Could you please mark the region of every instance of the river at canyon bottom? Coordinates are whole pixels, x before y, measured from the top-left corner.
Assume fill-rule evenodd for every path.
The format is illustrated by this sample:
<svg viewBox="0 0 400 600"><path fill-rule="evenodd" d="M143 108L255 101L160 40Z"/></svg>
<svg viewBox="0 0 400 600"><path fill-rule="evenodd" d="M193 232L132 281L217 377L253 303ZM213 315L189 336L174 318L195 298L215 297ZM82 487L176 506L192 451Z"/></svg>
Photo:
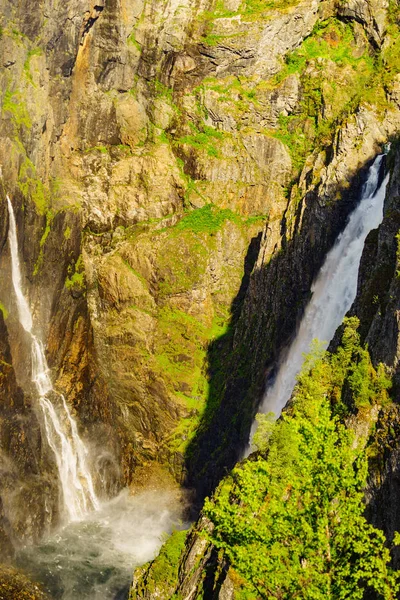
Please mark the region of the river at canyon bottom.
<svg viewBox="0 0 400 600"><path fill-rule="evenodd" d="M37 545L24 547L17 554L17 566L39 583L53 600L126 600L132 578L134 568L154 558L168 535L175 529L181 529L186 526L182 521L182 506L173 493L159 492L146 492L131 496L128 490L124 490L118 497L101 505L100 509L87 515L83 520L70 523Z"/></svg>

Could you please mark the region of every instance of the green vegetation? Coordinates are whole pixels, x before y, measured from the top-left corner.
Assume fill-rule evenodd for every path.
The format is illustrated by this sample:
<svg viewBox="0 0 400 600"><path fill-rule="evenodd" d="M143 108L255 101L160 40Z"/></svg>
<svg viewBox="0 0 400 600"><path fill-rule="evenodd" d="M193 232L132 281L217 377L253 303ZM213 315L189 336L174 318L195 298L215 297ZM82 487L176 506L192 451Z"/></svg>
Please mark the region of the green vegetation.
<svg viewBox="0 0 400 600"><path fill-rule="evenodd" d="M69 290L83 290L85 287L85 278L83 258L82 253L78 258L74 266L69 265L68 270L68 275L65 282L65 287Z"/></svg>
<svg viewBox="0 0 400 600"><path fill-rule="evenodd" d="M389 0L387 42L384 46L382 53L382 59L380 73L382 80L382 84L389 87L393 79L400 71L400 39L399 35L400 21L400 4L395 0Z"/></svg>
<svg viewBox="0 0 400 600"><path fill-rule="evenodd" d="M37 175L35 166L29 158L26 155L19 169L18 186L25 197L30 197L35 204L38 214L43 215L47 213L49 205L49 191Z"/></svg>
<svg viewBox="0 0 400 600"><path fill-rule="evenodd" d="M173 103L173 89L164 85L160 80L156 79L154 83L154 89L156 98L157 97L161 97L165 98L170 102L168 103Z"/></svg>
<svg viewBox="0 0 400 600"><path fill-rule="evenodd" d="M354 34L352 24L348 23L344 23L335 19L329 19L328 21L318 24L310 37L306 38L299 48L286 56L286 67L277 75L276 80L282 80L289 74L303 72L309 61L317 59L330 60L342 66L346 64L358 68L368 76L374 68L374 59L366 51L359 57L355 52L355 45ZM323 68L320 60L319 64L315 65L319 71Z"/></svg>
<svg viewBox="0 0 400 600"><path fill-rule="evenodd" d="M159 331L155 347L155 357L156 369L162 376L165 383L173 392L176 399L185 406L190 413L190 418L183 419L172 434L168 442L171 450L183 452L190 440L195 430L203 408L203 402L207 389L207 381L203 371L206 354L206 348L208 333L207 329L201 321L182 311L165 306L158 314L158 325Z"/></svg>
<svg viewBox="0 0 400 600"><path fill-rule="evenodd" d="M234 222L240 222L240 217L235 213L229 209L221 209L211 204L204 205L204 207L187 212L185 216L179 221L175 228L176 231L180 231L189 230L195 233L202 233L215 234L222 226L226 220L230 220Z"/></svg>
<svg viewBox="0 0 400 600"><path fill-rule="evenodd" d="M197 98L201 100L206 90L217 92L219 102L223 103L223 113L232 115L239 129L247 128L255 109L263 111L263 104L268 102L268 93L284 84L289 76L297 75L301 85L301 95L299 103L290 114L281 113L276 124L262 132L280 139L290 151L295 177L301 170L307 157L316 149L329 146L337 126L357 110L359 104L368 103L374 105L381 114L389 105L386 95L386 90L390 91L395 76L400 70L400 39L398 21L398 4L392 1L387 41L381 53L374 52L365 36L358 29L355 34L354 25L331 18L317 25L311 35L305 39L299 48L287 55L279 73L268 81L256 82L247 77L206 78L195 91ZM251 14L258 15L273 8L284 9L296 3L288 2L267 2L257 1L242 4L237 14ZM207 15L210 22L220 17L234 15L226 12L224 2L218 2L214 13ZM212 45L220 42L218 34L209 31L206 41ZM196 148L196 138L192 145Z"/></svg>
<svg viewBox="0 0 400 600"><path fill-rule="evenodd" d="M40 240L40 246L39 255L37 260L35 264L33 274L37 275L42 267L44 254L44 247L49 234L50 234L51 226L54 216L52 212L49 209L46 213L46 223L44 231Z"/></svg>
<svg viewBox="0 0 400 600"><path fill-rule="evenodd" d="M163 546L156 560L152 562L151 576L146 582L145 588L140 586L137 590L140 598L144 589L148 592L153 593L159 590L167 590L175 585L178 575L179 559L184 548L187 531L174 531ZM134 592L131 596L131 600L135 599L137 596Z"/></svg>
<svg viewBox="0 0 400 600"><path fill-rule="evenodd" d="M243 20L252 21L264 19L266 20L270 18L273 10L284 11L299 4L300 0L243 0L236 11L228 9L224 0L217 0L213 11L204 13L203 18L209 23L208 30L208 34L204 37L203 42L209 45L214 45L213 41L212 27L215 20L221 18L228 18L237 16L241 16ZM217 43L227 36L215 36Z"/></svg>
<svg viewBox="0 0 400 600"><path fill-rule="evenodd" d="M64 231L64 239L68 241L71 237L72 230L71 229L69 226L67 226Z"/></svg>
<svg viewBox="0 0 400 600"><path fill-rule="evenodd" d="M158 583L165 585L168 585L174 582L178 573L177 572L178 561L186 539L187 531L183 530L184 531L174 531L162 548L158 559L156 568L152 572L154 582L156 587Z"/></svg>
<svg viewBox="0 0 400 600"><path fill-rule="evenodd" d="M26 129L30 129L32 125L31 119L26 107L22 94L19 90L12 91L8 89L5 92L2 101L2 112L9 113L15 126L18 128L25 127Z"/></svg>
<svg viewBox="0 0 400 600"><path fill-rule="evenodd" d="M159 283L159 291L162 296L167 296L173 294L186 292L199 282L206 270L208 254L208 250L204 243L204 239L200 236L192 236L191 231L180 231L173 229L170 236L165 240L165 245L163 249L163 253L159 255L159 265L164 275L163 279ZM179 244L177 241L177 234L180 233Z"/></svg>
<svg viewBox="0 0 400 600"><path fill-rule="evenodd" d="M26 60L24 64L24 73L29 82L33 85L33 80L31 70L31 61L32 57L37 56L41 56L43 53L42 49L38 47L29 50L27 56Z"/></svg>
<svg viewBox="0 0 400 600"><path fill-rule="evenodd" d="M219 392L223 383L223 376L226 360L221 359L221 353L215 352L211 360L210 353L215 339L227 334L231 317L230 306L225 304L223 298L230 295L229 287L233 287L231 298L235 298L242 275L243 264L227 267L227 276L223 279L224 291L215 293L211 301L206 300L205 310L199 313L196 302L191 310L185 303L177 303L178 298L194 294L206 283L208 266L226 233L225 228L234 228L236 236L248 236L251 227L258 231L260 217L246 219L228 209L220 209L210 203L202 207L186 212L176 225L155 232L161 237L156 258L159 308L157 314L157 331L151 356L146 359L151 368L163 381L171 397L183 407L179 423L170 436L167 442L169 449L183 454L190 443L205 409L216 395L215 384L211 390L207 359L212 361L214 365L221 360L221 372ZM212 378L215 383L216 375L213 371Z"/></svg>
<svg viewBox="0 0 400 600"><path fill-rule="evenodd" d="M262 454L240 465L220 486L214 499L205 503L205 514L216 524L211 538L216 547L224 551L238 577L244 597L247 592L249 597L289 599L298 596L305 599L343 598L362 599L367 591L374 591L379 598L394 600L400 587L400 574L390 570L390 553L383 533L367 523L364 516L363 493L366 483L368 463L364 439L342 425L336 409L343 405L342 393L349 385L351 392L351 405L368 419L368 409L374 404L381 405L388 402L387 390L389 382L382 368L373 369L367 351L360 347L357 331L358 321L353 318L346 321L342 347L336 355L310 356L298 380L291 407L273 427L269 418Z"/></svg>
<svg viewBox="0 0 400 600"><path fill-rule="evenodd" d="M191 125L194 134L192 134L181 137L174 143L181 145L188 145L198 150L205 150L209 156L218 157L220 155L216 144L224 139L227 134L212 127L203 125L201 132L195 125Z"/></svg>
<svg viewBox="0 0 400 600"><path fill-rule="evenodd" d="M305 40L299 48L287 56L285 65L272 82L274 86L278 85L290 75L298 74L302 84L302 98L298 109L291 115L280 115L278 129L270 133L283 142L289 148L296 172L301 169L307 156L317 147L324 147L329 144L337 123L347 115L354 111L361 102L374 102L380 94L381 86L377 72L376 60L369 54L367 44L361 55L355 49L353 25L331 19L326 22L318 25L311 36ZM384 94L383 99L379 98L381 104L385 104Z"/></svg>
<svg viewBox="0 0 400 600"><path fill-rule="evenodd" d="M98 145L96 146L87 148L85 151L85 153L99 152L102 154L108 154L109 150L108 147L100 145Z"/></svg>
<svg viewBox="0 0 400 600"><path fill-rule="evenodd" d="M7 319L9 313L8 312L6 308L2 302L0 302L0 310L2 313L4 319Z"/></svg>
<svg viewBox="0 0 400 600"><path fill-rule="evenodd" d="M136 40L135 34L135 30L133 30L131 34L130 34L128 38L128 42L134 46L138 51L139 52L141 52L142 48L140 43Z"/></svg>

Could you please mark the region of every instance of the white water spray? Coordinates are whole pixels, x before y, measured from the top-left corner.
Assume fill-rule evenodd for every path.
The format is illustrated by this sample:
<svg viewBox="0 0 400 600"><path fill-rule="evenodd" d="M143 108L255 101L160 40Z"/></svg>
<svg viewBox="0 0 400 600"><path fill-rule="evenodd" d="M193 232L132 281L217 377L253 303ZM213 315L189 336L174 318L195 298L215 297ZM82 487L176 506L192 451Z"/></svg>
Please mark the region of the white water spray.
<svg viewBox="0 0 400 600"><path fill-rule="evenodd" d="M18 251L18 245L15 218L11 201L7 195L9 218L9 232L8 236L10 247L12 271L12 280L17 302L19 321L31 339L32 379L38 393L40 406L42 410L46 437L48 443L54 454L58 470L66 513L71 521L78 521L91 509L99 509L99 503L95 493L91 476L87 463L88 451L78 434L77 427L63 396L54 391L41 340L33 332L33 321L30 309L22 290L21 274ZM52 400L48 397L52 394Z"/></svg>
<svg viewBox="0 0 400 600"><path fill-rule="evenodd" d="M350 308L356 296L359 267L366 237L371 230L379 226L383 218L383 207L389 175L387 175L378 189L380 171L383 155L378 155L369 171L368 177L363 189L360 203L350 216L347 226L337 239L334 246L328 254L323 265L312 286L312 298L307 306L295 339L284 356L273 384L267 389L260 407L262 413L273 413L277 418L292 395L297 376L304 362L304 355L309 352L313 339L318 338L326 349L347 312ZM251 438L257 425L253 424Z"/></svg>

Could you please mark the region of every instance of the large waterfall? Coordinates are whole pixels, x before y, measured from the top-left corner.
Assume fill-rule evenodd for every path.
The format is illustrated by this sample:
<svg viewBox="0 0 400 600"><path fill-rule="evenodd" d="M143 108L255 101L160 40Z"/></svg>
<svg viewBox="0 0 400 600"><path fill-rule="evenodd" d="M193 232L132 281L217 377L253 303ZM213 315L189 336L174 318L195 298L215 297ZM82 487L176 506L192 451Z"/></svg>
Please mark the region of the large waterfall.
<svg viewBox="0 0 400 600"><path fill-rule="evenodd" d="M16 557L16 564L41 583L53 600L113 600L127 597L133 567L154 558L162 544L163 536L182 526L182 507L176 494L170 491L144 492L131 495L128 489L122 491L116 498L100 503L96 497L88 464L88 451L79 436L76 423L73 418L64 397L54 390L41 339L36 331L28 301L23 291L18 249L16 225L12 204L7 196L9 215L9 240L12 264L12 280L16 298L19 320L30 341L32 369L32 380L38 396L39 409L42 413L43 433L54 455L58 470L66 519L64 525L36 545L19 548Z"/></svg>
<svg viewBox="0 0 400 600"><path fill-rule="evenodd" d="M383 207L389 175L380 183L380 177L383 155L379 155L370 168L366 182L363 188L360 202L349 218L347 226L337 239L334 246L328 254L323 265L312 286L312 297L306 309L294 341L283 355L277 375L272 385L268 387L260 407L262 413L273 413L278 416L290 398L299 372L304 362L304 354L309 352L312 340L318 338L326 349L336 330L355 299L357 288L358 272L365 240L369 232L379 226L383 217Z"/></svg>
<svg viewBox="0 0 400 600"><path fill-rule="evenodd" d="M99 505L94 489L91 475L87 463L88 450L79 436L76 424L71 414L64 397L56 392L53 388L42 342L38 336L33 333L33 321L28 302L22 290L22 286L15 218L11 201L7 195L9 218L9 232L8 236L10 247L12 271L12 280L16 298L19 320L22 326L30 336L31 344L32 374L32 380L36 388L43 417L45 435L48 443L55 456L63 497L64 508L69 521L75 521L80 519L91 509L97 509Z"/></svg>

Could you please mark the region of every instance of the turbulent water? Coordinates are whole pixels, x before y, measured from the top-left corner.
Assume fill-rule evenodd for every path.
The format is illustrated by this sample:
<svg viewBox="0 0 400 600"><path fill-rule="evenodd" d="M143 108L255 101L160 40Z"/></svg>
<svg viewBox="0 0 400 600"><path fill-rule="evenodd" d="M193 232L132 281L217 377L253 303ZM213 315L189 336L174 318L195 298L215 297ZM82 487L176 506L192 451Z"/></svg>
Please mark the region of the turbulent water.
<svg viewBox="0 0 400 600"><path fill-rule="evenodd" d="M321 341L322 346L326 349L335 332L355 299L357 290L358 272L365 240L369 232L379 226L383 217L383 207L389 175L380 183L380 177L383 155L379 155L371 167L361 195L361 201L350 216L347 226L337 239L334 246L327 256L323 265L312 286L312 298L307 306L295 339L288 349L283 354L275 380L267 389L260 407L262 413L273 413L278 416L290 398L299 372L304 362L304 355L310 351L312 341L316 338Z"/></svg>
<svg viewBox="0 0 400 600"><path fill-rule="evenodd" d="M134 567L154 558L168 533L180 526L180 512L178 503L172 494L164 493L144 493L131 497L126 489L116 498L102 505L99 510L88 515L81 522L72 522L37 546L26 547L17 554L17 565L42 584L44 588L54 600L126 600Z"/></svg>
<svg viewBox="0 0 400 600"><path fill-rule="evenodd" d="M9 218L9 240L11 256L12 280L17 303L18 314L21 325L30 336L31 340L32 380L36 388L43 417L45 437L54 454L58 470L63 497L63 508L68 520L72 521L81 519L88 511L99 507L87 461L88 450L79 436L76 424L71 414L64 397L54 391L42 343L39 337L33 333L33 321L28 302L22 290L22 281L19 258L16 225L12 204L7 195Z"/></svg>

